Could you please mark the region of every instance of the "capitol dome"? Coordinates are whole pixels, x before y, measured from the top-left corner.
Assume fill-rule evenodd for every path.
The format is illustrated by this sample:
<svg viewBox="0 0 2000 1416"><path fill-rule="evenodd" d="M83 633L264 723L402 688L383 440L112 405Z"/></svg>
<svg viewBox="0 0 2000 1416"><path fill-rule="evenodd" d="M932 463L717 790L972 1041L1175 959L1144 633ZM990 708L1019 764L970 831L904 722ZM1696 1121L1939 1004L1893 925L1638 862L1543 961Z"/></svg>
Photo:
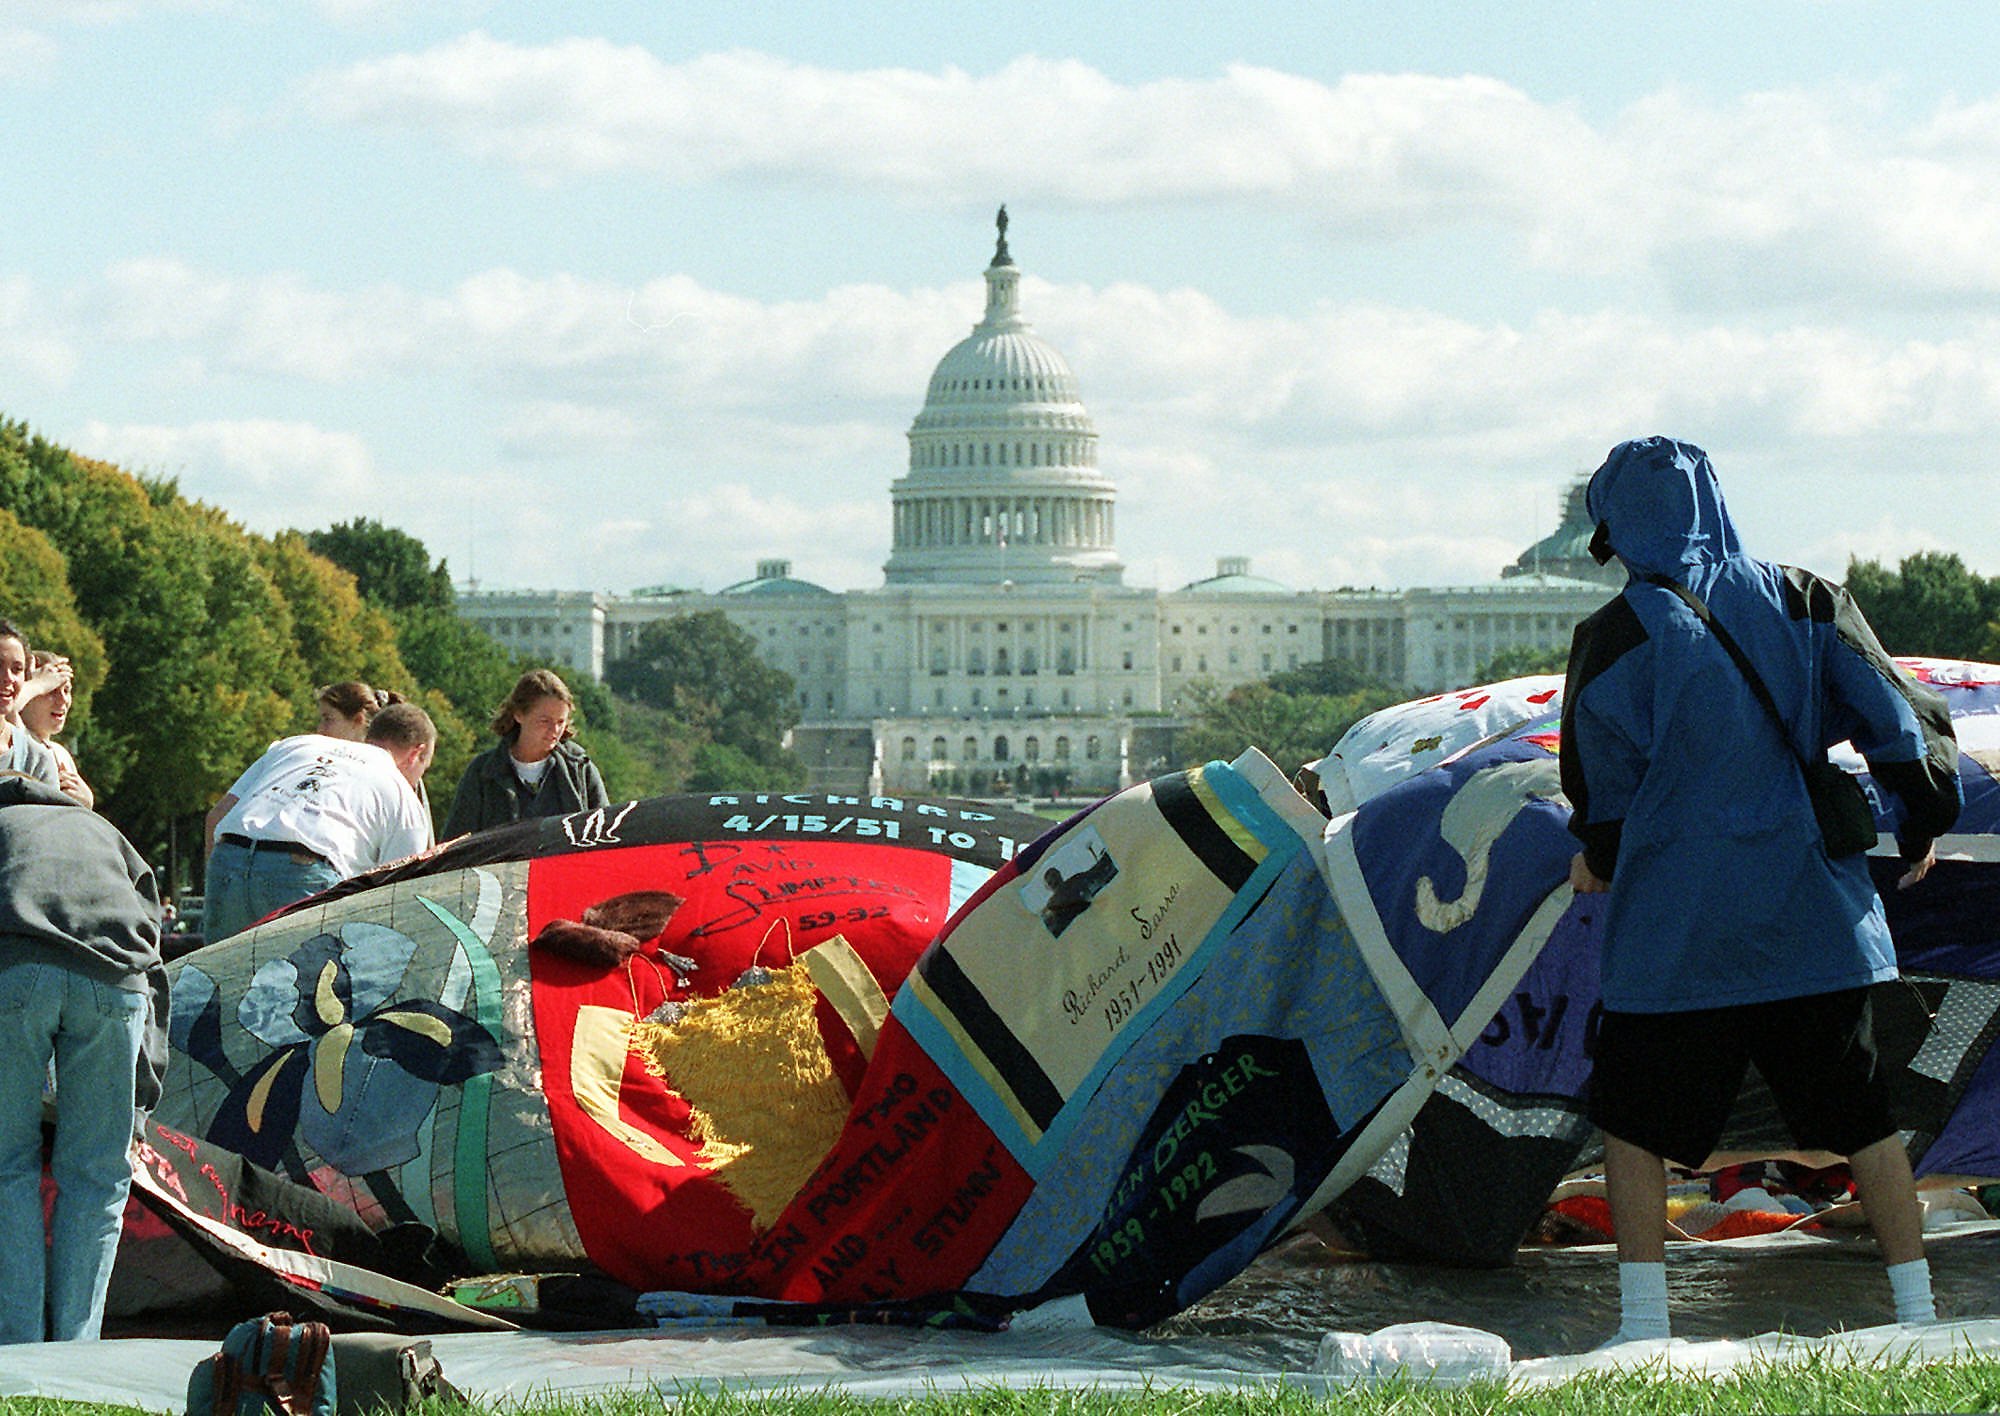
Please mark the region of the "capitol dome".
<svg viewBox="0 0 2000 1416"><path fill-rule="evenodd" d="M1586 583L1622 586L1627 578L1625 568L1615 560L1601 566L1588 550L1596 529L1586 507L1586 494L1589 480L1587 476L1575 479L1566 496L1562 518L1557 529L1528 548L1515 561L1501 571L1502 577L1553 576Z"/></svg>
<svg viewBox="0 0 2000 1416"><path fill-rule="evenodd" d="M929 381L924 406L909 430L909 472L892 487L893 539L884 577L888 583L1119 582L1123 573L1113 544L1115 485L1097 469L1097 435L1070 368L1058 351L1034 334L1019 310L1019 272L1007 251L1005 210L1001 211L995 256L986 271L987 307L981 322L940 360Z"/></svg>

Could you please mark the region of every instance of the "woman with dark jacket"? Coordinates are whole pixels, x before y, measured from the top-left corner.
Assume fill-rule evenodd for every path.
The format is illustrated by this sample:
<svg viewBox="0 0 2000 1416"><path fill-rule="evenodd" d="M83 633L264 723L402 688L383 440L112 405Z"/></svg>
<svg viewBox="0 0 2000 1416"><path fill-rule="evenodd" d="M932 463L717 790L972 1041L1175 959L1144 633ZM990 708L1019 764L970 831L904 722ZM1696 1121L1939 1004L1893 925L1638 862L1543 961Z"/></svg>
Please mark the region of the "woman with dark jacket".
<svg viewBox="0 0 2000 1416"><path fill-rule="evenodd" d="M462 778L442 835L447 839L527 818L560 816L609 804L601 774L583 749L572 740L573 697L561 678L549 670L537 669L523 674L490 723L501 742L471 760Z"/></svg>

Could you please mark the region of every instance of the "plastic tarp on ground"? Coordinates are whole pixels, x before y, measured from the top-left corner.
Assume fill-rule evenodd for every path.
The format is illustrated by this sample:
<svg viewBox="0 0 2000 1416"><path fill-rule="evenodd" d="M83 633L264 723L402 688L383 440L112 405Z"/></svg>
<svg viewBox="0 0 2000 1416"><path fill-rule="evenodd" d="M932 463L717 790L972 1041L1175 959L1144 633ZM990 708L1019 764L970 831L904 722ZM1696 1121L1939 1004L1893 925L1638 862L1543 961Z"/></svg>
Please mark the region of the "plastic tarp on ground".
<svg viewBox="0 0 2000 1416"><path fill-rule="evenodd" d="M446 1333L429 1339L448 1379L481 1402L645 1390L726 1389L736 1393L836 1390L880 1399L991 1388L1241 1388L1276 1383L1321 1392L1372 1379L1369 1373L1321 1359L1322 1348L1364 1346L1367 1335L1422 1315L1434 1351L1511 1349L1511 1363L1478 1369L1522 1386L1550 1383L1615 1363L1718 1376L1746 1364L1827 1359L1848 1363L2000 1353L2000 1225L1983 1223L1929 1236L1940 1304L1949 1320L1922 1329L1866 1326L1887 1312L1887 1288L1873 1246L1865 1241L1790 1235L1673 1247L1669 1260L1679 1340L1590 1353L1616 1322L1615 1254L1607 1247L1527 1252L1516 1269L1478 1272L1367 1262L1329 1265L1304 1245L1279 1249L1202 1304L1144 1335L1063 1324L1056 1315L997 1333L850 1326L806 1329L715 1327L656 1333ZM164 1412L184 1411L186 1374L216 1342L124 1339L89 1345L51 1344L0 1347L0 1395L113 1402Z"/></svg>

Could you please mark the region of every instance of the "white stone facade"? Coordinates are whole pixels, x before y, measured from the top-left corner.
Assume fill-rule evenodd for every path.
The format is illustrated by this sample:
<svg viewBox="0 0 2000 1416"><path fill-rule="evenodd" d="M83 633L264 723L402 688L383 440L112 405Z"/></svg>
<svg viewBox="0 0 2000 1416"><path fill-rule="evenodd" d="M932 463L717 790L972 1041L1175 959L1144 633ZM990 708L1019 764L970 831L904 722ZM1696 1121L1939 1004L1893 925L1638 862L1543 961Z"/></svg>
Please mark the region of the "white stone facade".
<svg viewBox="0 0 2000 1416"><path fill-rule="evenodd" d="M719 609L754 639L764 660L794 678L802 717L795 744L819 787L921 793L947 785L984 796L1001 776L1029 787L1060 774L1074 792L1108 791L1170 767L1171 735L1197 681L1234 686L1327 658L1342 658L1415 695L1463 685L1501 649L1565 647L1576 622L1610 597L1607 585L1529 574L1465 588L1299 591L1253 576L1245 559L1220 557L1216 576L1173 591L1126 586L1114 541L1114 483L1097 469L1097 435L1062 356L1030 333L1018 310L1018 275L1006 253L1003 225L983 320L940 361L910 435L909 470L891 487L892 545L883 587L836 592L791 577L789 561L761 561L754 578L714 592L662 589L620 596L591 592L462 591L459 612L510 649L597 678L649 621Z"/></svg>

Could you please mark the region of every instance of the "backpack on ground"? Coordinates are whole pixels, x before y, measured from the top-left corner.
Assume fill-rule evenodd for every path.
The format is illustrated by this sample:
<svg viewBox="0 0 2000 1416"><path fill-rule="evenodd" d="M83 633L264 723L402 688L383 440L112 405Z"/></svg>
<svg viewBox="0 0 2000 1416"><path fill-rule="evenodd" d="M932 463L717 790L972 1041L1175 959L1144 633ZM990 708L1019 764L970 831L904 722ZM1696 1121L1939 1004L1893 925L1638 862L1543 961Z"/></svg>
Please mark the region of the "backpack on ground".
<svg viewBox="0 0 2000 1416"><path fill-rule="evenodd" d="M324 1322L293 1323L290 1314L279 1312L240 1322L228 1332L218 1353L198 1363L189 1380L187 1416L336 1416L335 1363L330 1359L331 1335Z"/></svg>
<svg viewBox="0 0 2000 1416"><path fill-rule="evenodd" d="M189 1380L187 1416L360 1416L367 1412L398 1411L430 1398L463 1399L445 1379L427 1340L394 1333L355 1333L332 1336L324 1322L294 1322L288 1313L277 1312L236 1324L225 1338L220 1351L197 1365Z"/></svg>

